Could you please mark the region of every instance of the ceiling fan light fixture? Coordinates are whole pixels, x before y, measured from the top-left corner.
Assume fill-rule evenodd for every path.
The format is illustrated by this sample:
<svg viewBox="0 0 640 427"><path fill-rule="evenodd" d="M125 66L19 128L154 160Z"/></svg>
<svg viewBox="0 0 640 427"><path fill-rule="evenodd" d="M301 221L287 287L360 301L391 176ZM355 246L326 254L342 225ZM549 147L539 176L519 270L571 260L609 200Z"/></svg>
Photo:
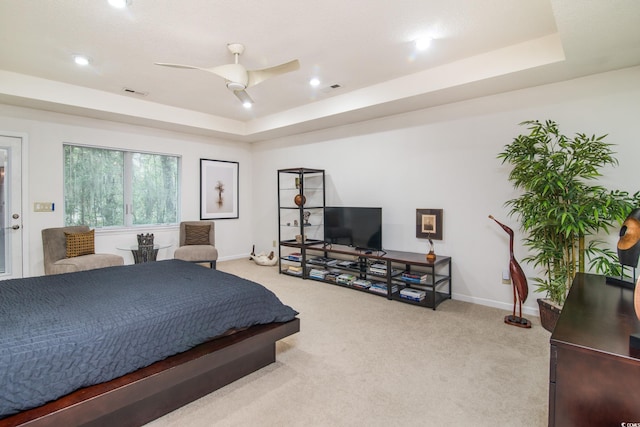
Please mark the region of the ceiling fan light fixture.
<svg viewBox="0 0 640 427"><path fill-rule="evenodd" d="M242 102L242 105L246 108L251 108L252 104L254 103L253 101L247 92L243 90L236 90L238 91L234 91L234 93L238 99Z"/></svg>
<svg viewBox="0 0 640 427"><path fill-rule="evenodd" d="M246 89L246 86L240 83L229 81L231 82L227 82L227 88L233 91L241 91Z"/></svg>

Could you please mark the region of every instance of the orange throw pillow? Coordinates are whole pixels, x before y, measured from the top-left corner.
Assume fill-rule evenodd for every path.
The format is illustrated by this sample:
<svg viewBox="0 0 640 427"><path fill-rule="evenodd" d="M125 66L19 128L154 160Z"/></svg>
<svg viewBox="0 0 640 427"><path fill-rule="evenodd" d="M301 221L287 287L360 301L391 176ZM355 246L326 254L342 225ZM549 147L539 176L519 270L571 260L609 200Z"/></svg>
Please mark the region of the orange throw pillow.
<svg viewBox="0 0 640 427"><path fill-rule="evenodd" d="M66 238L66 257L69 258L96 253L95 252L95 230L90 230L89 232L79 233L69 233L65 232Z"/></svg>

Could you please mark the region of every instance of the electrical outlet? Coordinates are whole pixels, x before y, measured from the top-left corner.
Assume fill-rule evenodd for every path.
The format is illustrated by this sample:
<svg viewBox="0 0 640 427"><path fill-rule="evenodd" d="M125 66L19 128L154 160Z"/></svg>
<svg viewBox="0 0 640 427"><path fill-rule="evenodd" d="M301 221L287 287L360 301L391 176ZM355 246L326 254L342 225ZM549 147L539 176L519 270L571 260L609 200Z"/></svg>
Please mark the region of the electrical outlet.
<svg viewBox="0 0 640 427"><path fill-rule="evenodd" d="M276 247L276 240L273 240L272 245L274 247Z"/></svg>
<svg viewBox="0 0 640 427"><path fill-rule="evenodd" d="M512 284L511 283L510 273L509 270L503 270L502 275L502 283L508 285Z"/></svg>

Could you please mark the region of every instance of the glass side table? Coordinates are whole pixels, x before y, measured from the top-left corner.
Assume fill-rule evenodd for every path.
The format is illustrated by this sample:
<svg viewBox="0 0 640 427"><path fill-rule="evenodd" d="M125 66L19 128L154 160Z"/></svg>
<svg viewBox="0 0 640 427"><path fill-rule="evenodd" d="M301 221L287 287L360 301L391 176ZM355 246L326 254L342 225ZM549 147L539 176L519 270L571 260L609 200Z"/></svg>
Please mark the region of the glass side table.
<svg viewBox="0 0 640 427"><path fill-rule="evenodd" d="M134 259L134 263L137 264L156 261L158 250L168 248L172 245L168 244L155 244L152 246L145 246L133 245L126 247L118 247L119 250L131 251Z"/></svg>

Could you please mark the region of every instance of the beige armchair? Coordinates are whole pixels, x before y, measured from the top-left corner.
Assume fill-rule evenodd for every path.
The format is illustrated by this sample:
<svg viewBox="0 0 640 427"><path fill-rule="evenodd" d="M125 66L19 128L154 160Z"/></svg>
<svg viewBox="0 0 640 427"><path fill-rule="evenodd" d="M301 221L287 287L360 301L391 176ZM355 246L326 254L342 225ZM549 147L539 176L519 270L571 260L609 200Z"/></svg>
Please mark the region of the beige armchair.
<svg viewBox="0 0 640 427"><path fill-rule="evenodd" d="M210 263L210 268L215 269L218 256L218 251L215 246L215 225L213 221L185 221L180 223L179 247L174 251L174 258L195 263Z"/></svg>
<svg viewBox="0 0 640 427"><path fill-rule="evenodd" d="M42 235L44 258L44 269L46 275L74 272L125 264L122 256L111 254L96 254L94 248L94 231L87 226L70 226L56 228L42 229Z"/></svg>

